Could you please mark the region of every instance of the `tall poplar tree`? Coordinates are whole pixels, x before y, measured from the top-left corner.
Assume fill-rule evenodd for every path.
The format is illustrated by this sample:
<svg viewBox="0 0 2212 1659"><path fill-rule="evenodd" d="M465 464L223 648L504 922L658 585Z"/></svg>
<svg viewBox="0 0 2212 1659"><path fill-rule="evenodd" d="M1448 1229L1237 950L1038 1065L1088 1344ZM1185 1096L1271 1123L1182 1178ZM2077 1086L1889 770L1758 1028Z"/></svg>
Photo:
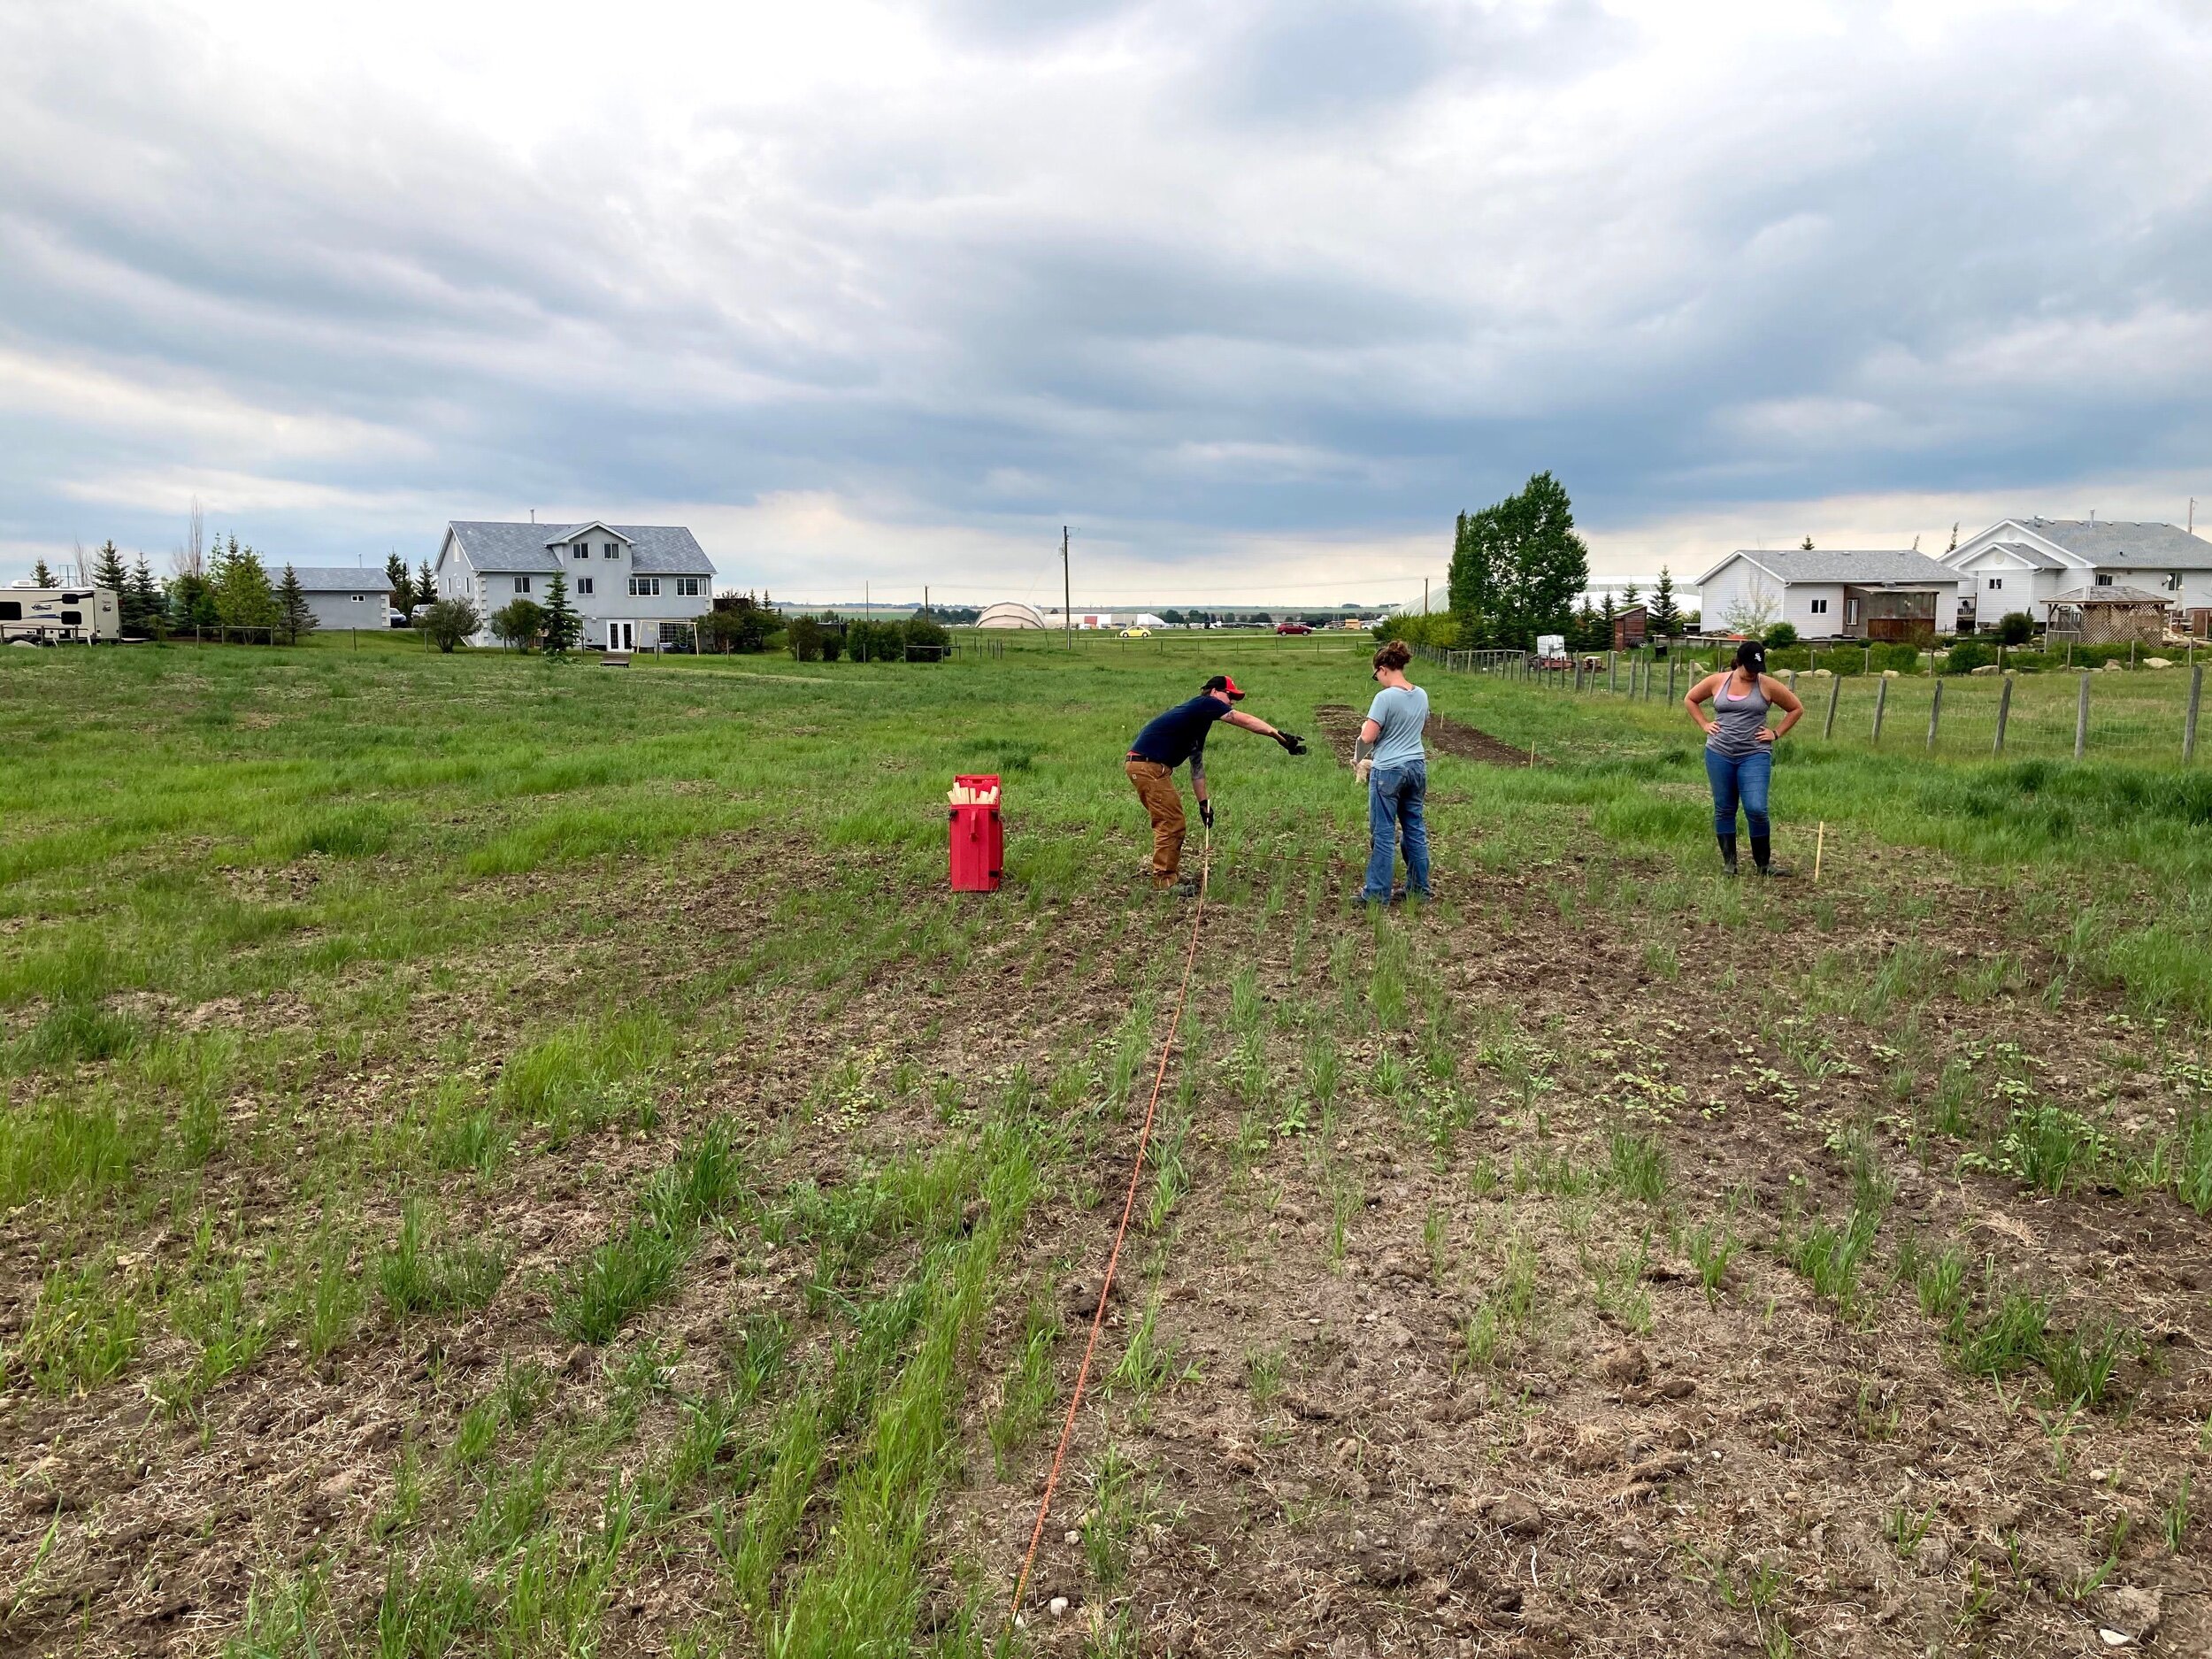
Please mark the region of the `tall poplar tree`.
<svg viewBox="0 0 2212 1659"><path fill-rule="evenodd" d="M1540 634L1570 632L1576 600L1588 582L1587 548L1575 529L1570 497L1548 471L1532 476L1520 492L1481 511L1459 515L1448 588L1450 607L1459 618L1462 644L1530 649Z"/></svg>

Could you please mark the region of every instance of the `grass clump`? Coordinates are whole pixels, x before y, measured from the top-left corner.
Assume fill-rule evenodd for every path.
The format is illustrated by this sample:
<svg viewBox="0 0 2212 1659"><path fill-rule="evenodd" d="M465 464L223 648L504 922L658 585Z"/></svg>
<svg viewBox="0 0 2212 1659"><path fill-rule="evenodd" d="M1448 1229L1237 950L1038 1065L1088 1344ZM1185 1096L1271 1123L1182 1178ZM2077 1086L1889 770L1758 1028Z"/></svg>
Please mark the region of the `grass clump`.
<svg viewBox="0 0 2212 1659"><path fill-rule="evenodd" d="M595 1248L583 1263L560 1275L551 1297L554 1329L569 1340L601 1346L611 1340L634 1315L667 1293L689 1251L689 1240L657 1216L636 1217L622 1233Z"/></svg>
<svg viewBox="0 0 2212 1659"><path fill-rule="evenodd" d="M1005 1382L999 1407L990 1418L987 1430L997 1470L1002 1478L1010 1465L1011 1455L1035 1435L1046 1422L1055 1393L1052 1360L1060 1333L1060 1320L1049 1302L1039 1297L1029 1303L1013 1364Z"/></svg>
<svg viewBox="0 0 2212 1659"><path fill-rule="evenodd" d="M57 1394L89 1390L119 1376L138 1352L140 1345L140 1310L134 1299L97 1266L57 1267L48 1273L16 1350L8 1360L19 1364L41 1390Z"/></svg>
<svg viewBox="0 0 2212 1659"><path fill-rule="evenodd" d="M1840 1225L1821 1218L1793 1239L1786 1238L1779 1248L1784 1260L1809 1283L1816 1295L1836 1303L1839 1312L1849 1314L1856 1305L1860 1278L1876 1236L1878 1222L1867 1211L1856 1210Z"/></svg>
<svg viewBox="0 0 2212 1659"><path fill-rule="evenodd" d="M1609 1142L1609 1172L1612 1186L1624 1195L1656 1206L1664 1202L1669 1181L1666 1155L1655 1136L1639 1135L1617 1129L1611 1133Z"/></svg>
<svg viewBox="0 0 2212 1659"><path fill-rule="evenodd" d="M434 1249L425 1244L425 1213L412 1200L403 1210L401 1232L394 1248L379 1256L375 1276L383 1300L393 1314L403 1318L414 1314L442 1315L470 1311L488 1305L505 1279L509 1263L504 1249L472 1240Z"/></svg>

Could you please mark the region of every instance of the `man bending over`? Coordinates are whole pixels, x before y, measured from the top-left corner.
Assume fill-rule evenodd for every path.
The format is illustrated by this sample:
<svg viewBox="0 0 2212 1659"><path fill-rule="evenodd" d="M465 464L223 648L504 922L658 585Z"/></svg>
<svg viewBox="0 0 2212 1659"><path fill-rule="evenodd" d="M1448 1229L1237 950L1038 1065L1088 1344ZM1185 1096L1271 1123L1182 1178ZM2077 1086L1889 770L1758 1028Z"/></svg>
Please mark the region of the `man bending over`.
<svg viewBox="0 0 2212 1659"><path fill-rule="evenodd" d="M1222 720L1278 741L1294 757L1306 753L1304 741L1233 708L1245 695L1228 676L1217 674L1206 681L1200 695L1163 712L1144 726L1128 750L1125 768L1148 814L1154 834L1154 852L1148 873L1156 888L1177 887L1186 818L1171 772L1187 759L1202 821L1210 829L1214 818L1203 768L1203 746L1214 722ZM1187 897L1196 893L1196 882L1183 879L1177 889Z"/></svg>

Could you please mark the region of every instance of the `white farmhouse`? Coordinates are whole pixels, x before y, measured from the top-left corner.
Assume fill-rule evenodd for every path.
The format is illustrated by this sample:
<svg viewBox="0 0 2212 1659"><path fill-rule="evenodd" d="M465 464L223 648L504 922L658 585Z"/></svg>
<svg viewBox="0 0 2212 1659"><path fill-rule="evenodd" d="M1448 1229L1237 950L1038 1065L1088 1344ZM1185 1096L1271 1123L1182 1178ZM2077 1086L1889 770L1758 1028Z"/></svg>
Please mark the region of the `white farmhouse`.
<svg viewBox="0 0 2212 1659"><path fill-rule="evenodd" d="M1962 577L1964 616L1990 627L2007 613L2024 611L2041 622L2044 604L2064 592L2085 588L2131 587L2161 595L2176 610L2212 609L2212 543L2170 524L2047 519L2032 516L2003 520L1962 543L1941 561Z"/></svg>
<svg viewBox="0 0 2212 1659"><path fill-rule="evenodd" d="M1924 641L1954 627L1962 576L1933 558L1911 549L1740 549L1728 554L1698 580L1702 623L1709 633L1748 631L1746 625L1763 612L1763 626L1787 620L1802 637L1900 642Z"/></svg>
<svg viewBox="0 0 2212 1659"><path fill-rule="evenodd" d="M488 618L518 596L543 604L553 573L565 572L571 603L581 619L583 646L618 650L652 649L691 638L690 624L710 608L715 568L687 526L615 526L595 520L573 526L473 520L449 522L434 570L440 598L469 598L487 622L476 642L489 643Z"/></svg>

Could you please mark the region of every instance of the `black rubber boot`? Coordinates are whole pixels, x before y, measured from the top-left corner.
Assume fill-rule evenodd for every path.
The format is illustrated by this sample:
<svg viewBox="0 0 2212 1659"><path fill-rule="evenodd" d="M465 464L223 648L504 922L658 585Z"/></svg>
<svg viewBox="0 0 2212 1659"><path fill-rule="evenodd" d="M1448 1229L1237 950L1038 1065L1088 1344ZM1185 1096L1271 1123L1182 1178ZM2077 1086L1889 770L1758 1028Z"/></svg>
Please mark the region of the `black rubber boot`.
<svg viewBox="0 0 2212 1659"><path fill-rule="evenodd" d="M1770 878L1787 876L1788 872L1776 868L1771 864L1770 838L1765 836L1755 836L1750 839L1756 872L1761 876Z"/></svg>
<svg viewBox="0 0 2212 1659"><path fill-rule="evenodd" d="M1717 835L1725 874L1732 876L1738 873L1738 856L1736 837L1732 833Z"/></svg>

